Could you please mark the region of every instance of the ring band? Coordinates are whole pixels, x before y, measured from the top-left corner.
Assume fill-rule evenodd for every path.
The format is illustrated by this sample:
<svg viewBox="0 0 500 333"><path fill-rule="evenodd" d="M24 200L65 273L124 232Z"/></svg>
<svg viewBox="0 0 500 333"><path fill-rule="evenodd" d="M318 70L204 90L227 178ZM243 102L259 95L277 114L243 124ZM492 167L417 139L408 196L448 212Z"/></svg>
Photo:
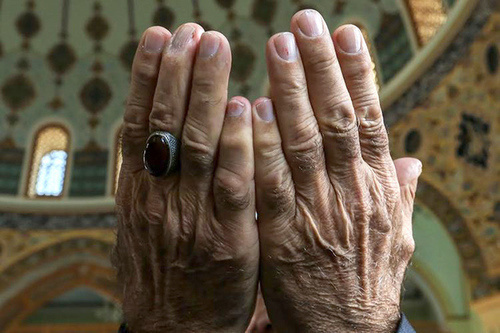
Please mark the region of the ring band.
<svg viewBox="0 0 500 333"><path fill-rule="evenodd" d="M179 164L179 159L180 141L174 137L171 133L164 131L156 131L151 133L147 140L143 155L143 161L145 169L153 176L158 177L169 175L177 169Z"/></svg>

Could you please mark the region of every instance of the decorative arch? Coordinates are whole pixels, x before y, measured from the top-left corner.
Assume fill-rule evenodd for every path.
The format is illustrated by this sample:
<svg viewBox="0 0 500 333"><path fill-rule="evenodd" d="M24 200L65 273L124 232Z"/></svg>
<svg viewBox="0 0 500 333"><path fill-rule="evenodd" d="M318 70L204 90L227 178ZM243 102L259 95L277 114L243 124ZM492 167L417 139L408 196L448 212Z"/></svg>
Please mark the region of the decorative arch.
<svg viewBox="0 0 500 333"><path fill-rule="evenodd" d="M27 185L25 194L29 198L57 198L62 197L67 186L68 164L68 160L70 149L71 139L69 131L65 126L59 123L51 123L43 126L34 135L32 147L29 158Z"/></svg>
<svg viewBox="0 0 500 333"><path fill-rule="evenodd" d="M463 269L467 274L467 276L470 280L473 294L473 298L480 297L484 294L488 294L492 289L492 283L487 273L487 266L485 262L480 248L470 230L465 220L457 208L455 208L448 198L430 183L421 178L417 190L416 197L416 201L430 210L442 223L451 237L461 257Z"/></svg>
<svg viewBox="0 0 500 333"><path fill-rule="evenodd" d="M448 231L444 222L426 206L420 203L415 205L413 217L413 234L416 244L416 250L412 259L406 278L417 285L429 303L430 310L434 315L440 332L477 332L481 331L476 316L475 309L471 309L470 290L470 282L463 267L464 258L459 251L459 245ZM417 331L438 331L437 327L431 330L426 325L432 324L420 321L420 318L411 318L416 326Z"/></svg>
<svg viewBox="0 0 500 333"><path fill-rule="evenodd" d="M416 282L427 295L430 299L434 298L432 302L440 319L444 321L447 316L467 316L469 311L469 286L462 265L462 260L457 246L443 224L435 214L422 204L416 204L414 208L413 221L413 235L417 246L409 270L409 277Z"/></svg>
<svg viewBox="0 0 500 333"><path fill-rule="evenodd" d="M116 303L120 303L120 297L117 290L111 282L114 278L114 273L112 269L89 263L80 263L65 267L34 282L24 289L0 309L0 329L6 333L22 332L21 328L23 320L52 299L76 287L84 286L94 290Z"/></svg>
<svg viewBox="0 0 500 333"><path fill-rule="evenodd" d="M447 9L443 0L404 0L405 5L411 19L412 24L419 46L423 46L428 43L447 19Z"/></svg>
<svg viewBox="0 0 500 333"><path fill-rule="evenodd" d="M107 230L98 229L94 230L75 230L64 232L59 232L55 236L53 232L38 232L26 234L14 240L12 246L7 243L0 243L4 247L2 259L4 259L0 265L0 274L5 278L0 283L0 293L5 285L3 282L8 282L10 277L14 278L22 272L36 267L73 253L88 253L95 257L99 257L109 261L109 255L115 236L111 229ZM13 247L17 250L11 253L8 247ZM30 244L24 247L24 244Z"/></svg>
<svg viewBox="0 0 500 333"><path fill-rule="evenodd" d="M109 254L111 250L112 242L95 237L85 236L71 238L43 246L37 247L33 250L28 249L23 256L18 257L16 261L1 270L2 280L0 284L0 332L24 332L20 327L23 320L50 300L70 290L80 286L86 286L116 303L120 303L120 292L115 281L116 274L109 261ZM99 231L102 233L112 235L112 231Z"/></svg>

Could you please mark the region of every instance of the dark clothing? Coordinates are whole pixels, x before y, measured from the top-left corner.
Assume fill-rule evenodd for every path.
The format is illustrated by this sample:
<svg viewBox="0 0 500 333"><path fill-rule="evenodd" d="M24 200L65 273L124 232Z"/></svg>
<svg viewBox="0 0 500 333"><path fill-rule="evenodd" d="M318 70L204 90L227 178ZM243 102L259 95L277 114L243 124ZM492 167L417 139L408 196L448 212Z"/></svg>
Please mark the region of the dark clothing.
<svg viewBox="0 0 500 333"><path fill-rule="evenodd" d="M408 321L404 314L402 314L398 329L396 333L416 333L412 326L411 325ZM122 324L119 329L119 333L130 333L128 329L127 328L126 324Z"/></svg>
<svg viewBox="0 0 500 333"><path fill-rule="evenodd" d="M398 333L416 333L416 332L411 325L403 313L402 315L399 326L397 332Z"/></svg>

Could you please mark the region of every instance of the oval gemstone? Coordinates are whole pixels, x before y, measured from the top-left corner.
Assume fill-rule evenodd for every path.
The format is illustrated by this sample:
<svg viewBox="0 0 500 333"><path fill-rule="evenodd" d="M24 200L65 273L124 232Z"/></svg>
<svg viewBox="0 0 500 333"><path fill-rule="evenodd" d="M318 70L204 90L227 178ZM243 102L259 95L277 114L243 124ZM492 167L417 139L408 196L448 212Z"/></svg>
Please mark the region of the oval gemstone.
<svg viewBox="0 0 500 333"><path fill-rule="evenodd" d="M148 141L145 149L144 158L146 169L154 176L159 176L163 175L167 171L170 158L170 153L167 141L164 137L159 135L156 135L151 137Z"/></svg>

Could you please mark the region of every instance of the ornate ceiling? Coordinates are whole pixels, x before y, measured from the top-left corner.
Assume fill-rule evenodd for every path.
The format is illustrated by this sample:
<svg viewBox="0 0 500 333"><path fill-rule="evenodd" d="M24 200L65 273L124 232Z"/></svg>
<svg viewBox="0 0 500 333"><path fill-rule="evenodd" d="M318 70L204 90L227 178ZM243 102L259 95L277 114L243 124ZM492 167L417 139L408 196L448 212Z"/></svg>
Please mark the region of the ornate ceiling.
<svg viewBox="0 0 500 333"><path fill-rule="evenodd" d="M448 74L443 76L440 83L421 104L403 117L390 128L393 155L398 156L410 155L422 160L424 168L418 199L432 209L446 225L462 255L464 267L476 286L473 293L473 297L481 297L500 289L500 134L500 72L499 68L500 32L500 11L491 14L487 23L455 67Z"/></svg>

